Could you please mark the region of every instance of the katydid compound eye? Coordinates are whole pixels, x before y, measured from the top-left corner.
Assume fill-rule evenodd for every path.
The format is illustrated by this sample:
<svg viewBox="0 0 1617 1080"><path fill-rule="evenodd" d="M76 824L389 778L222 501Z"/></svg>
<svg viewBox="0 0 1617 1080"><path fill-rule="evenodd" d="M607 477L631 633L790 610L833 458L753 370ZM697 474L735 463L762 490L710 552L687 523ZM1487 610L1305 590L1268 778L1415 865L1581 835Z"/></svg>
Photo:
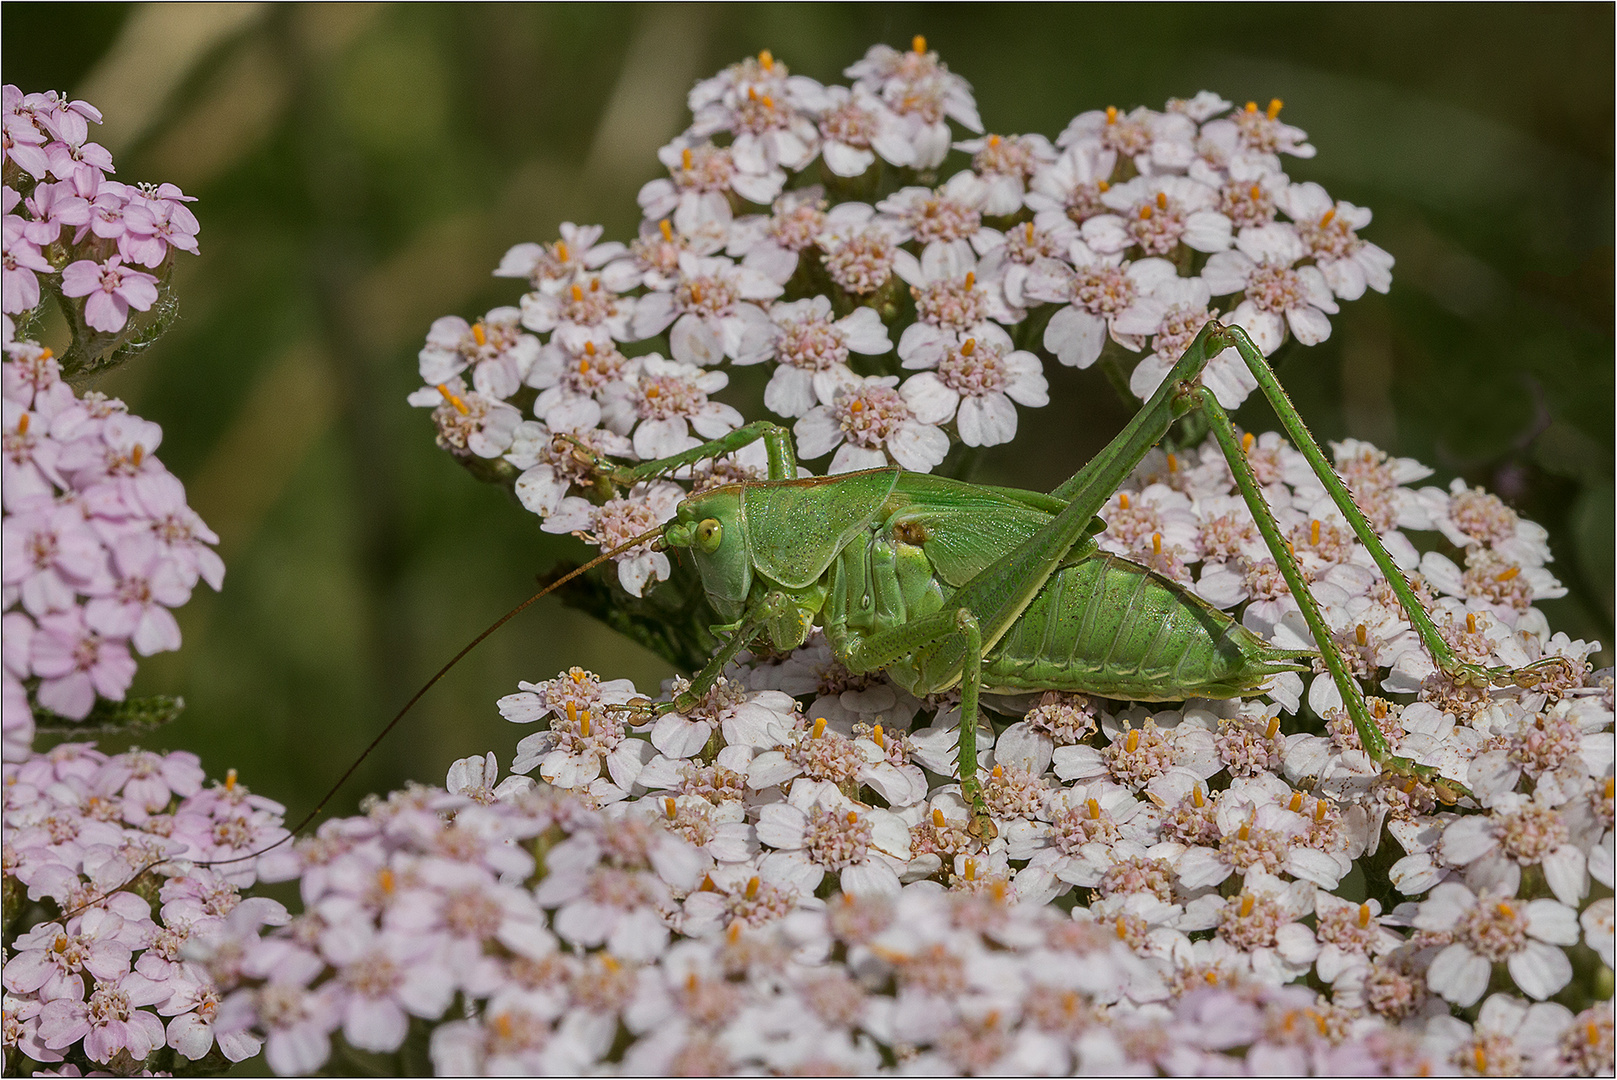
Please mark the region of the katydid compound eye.
<svg viewBox="0 0 1617 1080"><path fill-rule="evenodd" d="M706 553L714 553L719 547L722 540L722 526L718 520L710 518L702 520L697 527L696 538L698 546Z"/></svg>

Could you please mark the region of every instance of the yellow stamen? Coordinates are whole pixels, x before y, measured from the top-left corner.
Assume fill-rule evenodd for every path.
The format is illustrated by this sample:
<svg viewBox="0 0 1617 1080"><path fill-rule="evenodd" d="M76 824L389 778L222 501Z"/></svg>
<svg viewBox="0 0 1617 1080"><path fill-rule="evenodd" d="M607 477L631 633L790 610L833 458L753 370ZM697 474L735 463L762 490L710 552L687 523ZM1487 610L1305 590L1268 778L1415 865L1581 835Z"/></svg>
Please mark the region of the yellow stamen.
<svg viewBox="0 0 1617 1080"><path fill-rule="evenodd" d="M965 276L965 287L969 289L973 288L975 284L975 276L974 272L968 272Z"/></svg>
<svg viewBox="0 0 1617 1080"><path fill-rule="evenodd" d="M932 815L933 824L935 829L943 829L946 825L946 819L940 808L933 808Z"/></svg>
<svg viewBox="0 0 1617 1080"><path fill-rule="evenodd" d="M377 882L378 886L383 893L392 893L396 886L396 878L394 872L388 868L383 868L377 872Z"/></svg>
<svg viewBox="0 0 1617 1080"><path fill-rule="evenodd" d="M691 169L693 165L693 156L690 148L685 148L682 152L681 159L682 167L687 171Z"/></svg>
<svg viewBox="0 0 1617 1080"><path fill-rule="evenodd" d="M967 858L964 863L962 877L967 881L975 881L976 873L975 859Z"/></svg>
<svg viewBox="0 0 1617 1080"><path fill-rule="evenodd" d="M1158 192L1156 196L1156 204L1157 208L1166 211L1168 208L1168 199L1165 192Z"/></svg>
<svg viewBox="0 0 1617 1080"><path fill-rule="evenodd" d="M991 779L995 781L999 781L1003 779L1004 773L1003 766L997 763L991 771Z"/></svg>
<svg viewBox="0 0 1617 1080"><path fill-rule="evenodd" d="M1125 939L1127 935L1127 924L1124 918L1120 916L1115 920L1115 931L1119 939Z"/></svg>
<svg viewBox="0 0 1617 1080"><path fill-rule="evenodd" d="M612 972L616 972L622 969L621 963L613 956L609 953L599 953L598 955L603 966L608 970Z"/></svg>
<svg viewBox="0 0 1617 1080"><path fill-rule="evenodd" d="M1272 739L1277 735L1280 725L1278 714L1270 719L1266 731L1266 738Z"/></svg>
<svg viewBox="0 0 1617 1080"><path fill-rule="evenodd" d="M1178 471L1178 464L1176 455L1172 453L1168 453L1166 459L1169 472L1173 473Z"/></svg>
<svg viewBox="0 0 1617 1080"><path fill-rule="evenodd" d="M232 767L227 770L225 782L225 787L226 791L234 791L237 784L238 774L236 769Z"/></svg>
<svg viewBox="0 0 1617 1080"><path fill-rule="evenodd" d="M1363 623L1356 625L1355 634L1357 645L1362 648L1367 645L1367 628Z"/></svg>
<svg viewBox="0 0 1617 1080"><path fill-rule="evenodd" d="M969 338L961 345L961 355L969 357L973 355L975 351L976 345L974 338Z"/></svg>
<svg viewBox="0 0 1617 1080"><path fill-rule="evenodd" d="M1243 433L1242 440L1242 446L1243 452L1249 454L1255 442L1255 437L1251 432Z"/></svg>
<svg viewBox="0 0 1617 1080"><path fill-rule="evenodd" d="M880 747L885 750L885 738L882 725L878 724L872 728L872 740Z"/></svg>
<svg viewBox="0 0 1617 1080"><path fill-rule="evenodd" d="M728 941L731 945L735 945L739 941L744 929L744 920L740 919L736 919L730 923L726 930L726 936Z"/></svg>
<svg viewBox="0 0 1617 1080"><path fill-rule="evenodd" d="M1118 109L1114 106L1107 106L1106 111L1106 121L1108 125L1116 123L1118 116Z"/></svg>
<svg viewBox="0 0 1617 1080"><path fill-rule="evenodd" d="M1475 1068L1477 1075L1488 1075L1488 1058L1484 1048L1481 1044L1476 1044L1473 1050Z"/></svg>
<svg viewBox="0 0 1617 1080"><path fill-rule="evenodd" d="M569 725L577 727L578 723L578 711L576 702L572 701L568 701L566 705L566 709Z"/></svg>
<svg viewBox="0 0 1617 1080"><path fill-rule="evenodd" d="M671 797L667 797L664 801L664 806L666 817L671 820L677 816L677 803L675 798Z"/></svg>
<svg viewBox="0 0 1617 1080"><path fill-rule="evenodd" d="M1126 737L1125 744L1127 752L1133 753L1138 749L1140 734L1138 729L1131 729Z"/></svg>
<svg viewBox="0 0 1617 1080"><path fill-rule="evenodd" d="M1494 577L1497 582L1505 582L1513 579L1520 574L1520 567L1513 565Z"/></svg>
<svg viewBox="0 0 1617 1080"><path fill-rule="evenodd" d="M1317 823L1323 823L1326 818L1327 812L1327 805L1322 798L1315 803L1314 812L1314 817Z"/></svg>
<svg viewBox="0 0 1617 1080"><path fill-rule="evenodd" d="M1139 207L1139 218L1142 220L1148 220L1152 217L1153 209L1152 205L1146 204Z"/></svg>
<svg viewBox="0 0 1617 1080"><path fill-rule="evenodd" d="M702 301L702 287L699 281L691 284L690 289L691 300L699 305Z"/></svg>
<svg viewBox="0 0 1617 1080"><path fill-rule="evenodd" d="M1283 107L1283 102L1278 98L1272 98L1266 111L1266 115L1270 120L1274 120L1278 115Z"/></svg>
<svg viewBox="0 0 1617 1080"><path fill-rule="evenodd" d="M656 398L660 396L660 386L653 384L645 390L645 396L649 398Z"/></svg>
<svg viewBox="0 0 1617 1080"><path fill-rule="evenodd" d="M846 820L849 825L857 824L858 820L858 815L856 811L850 811L846 814Z"/></svg>
<svg viewBox="0 0 1617 1080"><path fill-rule="evenodd" d="M567 244L564 240L557 240L554 246L554 249L557 257L564 262L570 260L570 251Z"/></svg>
<svg viewBox="0 0 1617 1080"><path fill-rule="evenodd" d="M1205 806L1205 800L1201 786L1199 784L1194 786L1191 793L1193 806L1199 809Z"/></svg>
<svg viewBox="0 0 1617 1080"><path fill-rule="evenodd" d="M659 229L665 242L671 242L673 238L672 228L669 219L665 218L659 221Z"/></svg>
<svg viewBox="0 0 1617 1080"><path fill-rule="evenodd" d="M588 738L591 732L591 717L590 713L587 709L580 712L580 731L581 737Z"/></svg>
<svg viewBox="0 0 1617 1080"><path fill-rule="evenodd" d="M1250 840L1250 823L1240 825L1238 832L1238 838L1243 841Z"/></svg>
<svg viewBox="0 0 1617 1080"><path fill-rule="evenodd" d="M40 360L43 361L53 358L54 354L52 349L48 347L41 349Z"/></svg>
<svg viewBox="0 0 1617 1080"><path fill-rule="evenodd" d="M997 148L1002 140L998 135L990 135L987 140L989 148Z"/></svg>
<svg viewBox="0 0 1617 1080"><path fill-rule="evenodd" d="M1125 492L1119 494L1119 503L1120 509L1127 510L1131 508L1130 505L1129 495Z"/></svg>
<svg viewBox="0 0 1617 1080"><path fill-rule="evenodd" d="M1097 799L1091 798L1087 800L1087 809L1090 820L1099 820L1101 816L1101 809Z"/></svg>
<svg viewBox="0 0 1617 1080"><path fill-rule="evenodd" d="M700 987L700 981L695 971L688 974L685 984L687 992L693 993Z"/></svg>
<svg viewBox="0 0 1617 1080"><path fill-rule="evenodd" d="M1098 180L1096 183L1098 193L1104 193L1109 190L1110 184L1104 180Z"/></svg>
<svg viewBox="0 0 1617 1080"><path fill-rule="evenodd" d="M1310 533L1310 546L1319 546L1321 531L1321 522L1317 519L1311 520Z"/></svg>
<svg viewBox="0 0 1617 1080"><path fill-rule="evenodd" d="M601 287L601 281L597 278L590 281L590 292L597 292Z"/></svg>
<svg viewBox="0 0 1617 1080"><path fill-rule="evenodd" d="M469 415L469 408L463 399L448 388L447 384L438 384L436 388L440 393L462 416Z"/></svg>
<svg viewBox="0 0 1617 1080"><path fill-rule="evenodd" d="M827 718L821 717L816 719L812 727L811 738L817 739L823 736L825 730L827 725Z"/></svg>
<svg viewBox="0 0 1617 1080"><path fill-rule="evenodd" d="M1371 922L1372 916L1372 912L1367 903L1361 903L1358 914L1358 923L1361 928L1367 928Z"/></svg>
<svg viewBox="0 0 1617 1080"><path fill-rule="evenodd" d="M509 1014L502 1012L495 1017L494 1023L497 1034L503 1039L510 1039L514 1032L514 1024Z"/></svg>
<svg viewBox="0 0 1617 1080"><path fill-rule="evenodd" d="M19 418L17 426L17 433L25 436L29 428L30 418L30 413L24 412Z"/></svg>
<svg viewBox="0 0 1617 1080"><path fill-rule="evenodd" d="M762 95L761 101L765 108L773 109L774 103L771 95Z"/></svg>
<svg viewBox="0 0 1617 1080"><path fill-rule="evenodd" d="M1334 207L1324 212L1319 222L1319 227L1325 227L1334 219L1336 212Z"/></svg>
<svg viewBox="0 0 1617 1080"><path fill-rule="evenodd" d="M1598 1024L1594 1022L1590 1022L1586 1025L1585 1032L1585 1036L1588 1043L1592 1046L1597 1046L1601 1041L1601 1032Z"/></svg>
<svg viewBox="0 0 1617 1080"><path fill-rule="evenodd" d="M1303 797L1301 793L1294 791L1292 797L1289 808L1292 812L1301 812L1303 805Z"/></svg>
<svg viewBox="0 0 1617 1080"><path fill-rule="evenodd" d="M1252 184L1249 190L1249 196L1252 200L1256 200L1260 199L1262 192L1261 184Z"/></svg>
<svg viewBox="0 0 1617 1080"><path fill-rule="evenodd" d="M855 413L862 412L864 408L864 403L860 400L857 399L849 404L849 411Z"/></svg>
<svg viewBox="0 0 1617 1080"><path fill-rule="evenodd" d="M772 71L774 66L774 59L769 49L765 49L760 52L758 57L760 66L766 71Z"/></svg>
<svg viewBox="0 0 1617 1080"><path fill-rule="evenodd" d="M131 464L138 467L141 463L144 457L144 447L140 444L136 444L131 451L130 458Z"/></svg>
<svg viewBox="0 0 1617 1080"><path fill-rule="evenodd" d="M1248 101L1245 106L1245 112L1249 114L1256 113L1257 111L1257 106L1255 101Z"/></svg>
<svg viewBox="0 0 1617 1080"><path fill-rule="evenodd" d="M746 899L753 900L757 897L760 886L760 879L756 876L752 876L747 883L744 894Z"/></svg>
<svg viewBox="0 0 1617 1080"><path fill-rule="evenodd" d="M1026 241L1030 244L1035 240L1035 227L1034 222L1030 221L1025 223Z"/></svg>
<svg viewBox="0 0 1617 1080"><path fill-rule="evenodd" d="M1245 917L1250 916L1255 906L1255 898L1249 894L1243 894L1240 906L1240 916Z"/></svg>
<svg viewBox="0 0 1617 1080"><path fill-rule="evenodd" d="M1153 545L1153 554L1159 557L1162 553L1162 534L1159 532L1155 532L1152 537Z"/></svg>
<svg viewBox="0 0 1617 1080"><path fill-rule="evenodd" d="M922 35L916 34L912 40L912 51L917 54L924 54L927 50L927 43L926 38Z"/></svg>
<svg viewBox="0 0 1617 1080"><path fill-rule="evenodd" d="M570 291L572 299L575 303L581 303L583 300L583 292L581 287L575 283L571 286Z"/></svg>
<svg viewBox="0 0 1617 1080"><path fill-rule="evenodd" d="M1476 633L1477 629L1476 618L1475 613L1468 613L1466 618L1467 630L1468 633Z"/></svg>
<svg viewBox="0 0 1617 1080"><path fill-rule="evenodd" d="M1515 914L1514 910L1509 903L1501 901L1498 905L1496 909L1501 916L1508 918L1513 918Z"/></svg>
<svg viewBox="0 0 1617 1080"><path fill-rule="evenodd" d="M705 874L703 879L697 890L699 892L714 892L718 891L717 885L713 881L710 874Z"/></svg>

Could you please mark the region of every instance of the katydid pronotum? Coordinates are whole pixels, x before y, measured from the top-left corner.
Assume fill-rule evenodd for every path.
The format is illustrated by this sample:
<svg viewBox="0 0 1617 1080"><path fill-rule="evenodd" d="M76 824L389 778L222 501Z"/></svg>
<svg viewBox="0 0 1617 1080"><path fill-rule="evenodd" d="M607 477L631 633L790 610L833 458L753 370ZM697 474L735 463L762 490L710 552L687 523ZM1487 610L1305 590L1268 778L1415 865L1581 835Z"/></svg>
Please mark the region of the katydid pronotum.
<svg viewBox="0 0 1617 1080"><path fill-rule="evenodd" d="M802 645L818 624L840 662L854 674L881 671L917 696L959 690L958 776L978 834L993 828L983 805L975 744L981 693L1057 690L1144 701L1245 697L1261 693L1270 677L1320 658L1336 685L1364 748L1381 769L1434 783L1452 799L1464 789L1428 766L1394 755L1373 719L1248 463L1241 435L1199 376L1210 358L1235 348L1344 518L1368 550L1441 670L1462 685L1533 684L1556 659L1517 671L1460 662L1309 433L1261 353L1242 329L1210 322L1143 408L1094 460L1049 494L974 485L892 468L799 480L788 432L772 423L755 423L678 455L627 467L584 456L607 480L625 487L764 440L770 479L727 484L690 496L660 531L660 544L691 551L711 607L726 624L714 628L724 644L673 702L638 704L643 711L686 710L695 705L739 652L761 636L781 652ZM1178 584L1128 560L1099 552L1093 535L1105 527L1095 515L1176 420L1197 409L1205 415L1266 544L1300 608L1318 651L1276 648Z"/></svg>
<svg viewBox="0 0 1617 1080"><path fill-rule="evenodd" d="M753 423L678 455L627 466L593 456L576 441L570 449L604 481L625 488L764 441L769 479L725 484L688 497L668 523L605 553L531 596L468 644L406 703L320 802L279 844L301 833L360 764L425 693L474 647L530 604L598 563L648 541L692 553L723 644L673 701L628 703L642 717L695 707L739 652L762 637L781 652L802 645L820 625L840 662L855 674L880 670L915 695L960 691L957 775L979 837L994 829L983 802L975 739L981 693L1058 690L1140 701L1246 697L1262 693L1270 677L1323 661L1368 756L1384 771L1430 783L1448 800L1466 794L1458 779L1391 753L1247 461L1244 440L1199 375L1213 356L1234 347L1343 517L1373 558L1437 666L1458 685L1534 685L1564 660L1554 656L1520 669L1481 667L1458 659L1306 427L1263 356L1242 328L1211 322L1204 327L1149 401L1096 458L1049 494L975 485L891 467L818 478L799 478L789 431L769 422ZM1094 535L1105 526L1095 515L1176 420L1201 410L1318 649L1276 648L1174 581L1128 560L1099 552ZM201 865L255 858L258 852Z"/></svg>

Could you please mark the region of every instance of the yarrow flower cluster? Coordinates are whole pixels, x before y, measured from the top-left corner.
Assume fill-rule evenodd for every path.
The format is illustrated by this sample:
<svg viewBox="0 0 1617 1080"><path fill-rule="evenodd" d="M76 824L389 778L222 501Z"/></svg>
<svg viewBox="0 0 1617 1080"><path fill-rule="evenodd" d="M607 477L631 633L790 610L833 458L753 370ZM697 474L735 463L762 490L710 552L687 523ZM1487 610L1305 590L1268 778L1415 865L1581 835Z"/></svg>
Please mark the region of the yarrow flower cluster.
<svg viewBox="0 0 1617 1080"><path fill-rule="evenodd" d="M440 444L482 476L512 483L549 531L570 532L604 547L632 535L598 527L602 504L615 501L637 523L666 521L673 504L653 506L652 488L610 493L573 453L551 447L557 435L582 453L632 461L669 456L741 426L740 413L712 397L732 378L724 367L769 369L766 408L793 424L798 454L834 473L888 464L929 473L958 445L986 448L1014 439L1020 410L1048 404L1046 360L1081 368L1103 361L1147 399L1198 331L1213 317L1244 327L1267 354L1293 337L1307 346L1326 339L1338 302L1390 287L1392 256L1359 236L1371 213L1286 176L1281 156L1313 156L1303 132L1279 120L1281 102L1240 107L1206 92L1157 110L1083 112L1058 136L985 134L969 86L917 38L906 52L879 45L846 71L851 86L826 86L794 73L767 51L696 85L689 97L693 124L658 153L669 174L640 190L643 223L633 243L603 242L602 227L563 224L558 240L512 247L495 274L525 280L531 292L471 323L451 315L435 322L419 360L424 385L409 401L432 410ZM1211 362L1203 380L1233 409L1256 385L1232 349ZM635 597L671 572L634 550L618 557L621 585ZM737 475L761 474L761 453L734 462ZM952 149L970 160L939 182ZM973 136L956 141L951 121Z"/></svg>
<svg viewBox="0 0 1617 1080"><path fill-rule="evenodd" d="M1612 1069L1611 1013L1586 975L1612 963L1612 674L1591 669L1599 645L1554 633L1536 604L1566 592L1550 571L1547 534L1483 490L1421 486L1432 470L1352 439L1332 446L1335 469L1461 663L1538 673L1517 683L1478 687L1434 661L1393 590L1302 454L1277 434L1244 435L1244 454L1389 748L1445 782L1383 772L1363 746L1324 667L1272 678L1263 696L1162 707L1058 692L988 699L977 735L980 796L993 827L975 821L956 774L958 696L916 699L878 673L851 675L818 633L789 655L742 653L691 707L684 679L651 696L577 669L499 700L506 719L539 728L519 744L503 797L493 794L493 759L477 766L479 798L515 806L564 788L615 827L657 825L700 853L697 888L664 875L629 891L661 921L653 955L627 956L605 937L621 921L597 906L588 940L553 925L567 969L633 969L617 1043L580 1044L566 990L513 978L509 1001L545 1002L519 1018L495 991L437 1030L440 1070L1065 1072L1088 1071L1600 1072ZM528 278L519 322L535 339L501 347L535 357L522 390L473 396L422 366L441 441L483 476L505 480L546 525L607 549L657 529L687 492L764 474L764 448L651 478L628 467L734 431L746 418L716 402L733 368L766 367L765 407L791 422L799 456L834 473L886 465L932 472L953 448L1012 441L1019 410L1048 402L1047 360L1082 369L1100 363L1146 399L1209 320L1242 326L1263 352L1325 340L1339 302L1389 288L1392 257L1359 235L1370 213L1286 176L1281 160L1315 153L1276 101L1237 107L1210 92L1151 108L1082 113L1057 137L984 134L967 85L918 40L908 52L875 46L837 88L802 80L767 52L695 87L692 126L659 155L671 174L643 188L640 237L626 247L569 224L554 244L513 248L499 273ZM1285 649L1316 645L1216 441L1152 451L1101 512L1100 551L1147 567ZM616 556L627 593L693 588L667 556L645 542ZM1201 379L1231 409L1257 386L1233 349L1212 360ZM951 148L971 157L939 182Z"/></svg>
<svg viewBox="0 0 1617 1080"><path fill-rule="evenodd" d="M162 428L129 413L122 402L92 391L79 396L64 380L56 357L33 341L11 341L11 322L6 318L6 359L0 367L3 490L4 730L6 760L22 760L32 742L36 707L69 721L85 720L99 701L122 702L137 670L135 658L178 648L182 640L172 610L186 603L199 580L218 590L225 568L212 546L218 538L186 503L184 487L156 457Z"/></svg>
<svg viewBox="0 0 1617 1080"><path fill-rule="evenodd" d="M100 123L103 115L94 106L53 92L28 94L9 84L4 87L0 110L4 125L3 188L3 314L25 320L49 294L59 298L70 318L113 340L98 342L96 355L111 351L125 332L132 312L147 312L157 305L176 250L196 254L199 222L186 204L194 200L172 184L132 185L109 179L115 171L109 151L89 139L89 122Z"/></svg>
<svg viewBox="0 0 1617 1080"><path fill-rule="evenodd" d="M225 781L207 785L197 756L183 752L161 754L138 750L110 756L84 743L67 743L19 762L7 748L5 770L4 897L6 913L4 1048L8 1073L24 1064L121 1075L193 1064L216 1068L257 1055L261 1039L218 1027L221 993L211 973L194 958L200 945L236 926L280 925L289 917L279 902L241 894L257 880L251 859L207 869L194 861L236 858L284 838L281 806L249 792L231 769Z"/></svg>

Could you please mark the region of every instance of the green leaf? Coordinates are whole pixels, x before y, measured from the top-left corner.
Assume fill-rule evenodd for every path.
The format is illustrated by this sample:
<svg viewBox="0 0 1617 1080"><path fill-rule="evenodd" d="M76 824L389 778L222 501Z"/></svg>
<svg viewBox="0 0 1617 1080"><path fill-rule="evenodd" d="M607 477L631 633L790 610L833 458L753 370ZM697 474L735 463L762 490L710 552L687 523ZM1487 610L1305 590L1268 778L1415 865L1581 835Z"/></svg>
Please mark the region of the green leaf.
<svg viewBox="0 0 1617 1080"><path fill-rule="evenodd" d="M36 727L43 733L78 735L99 734L138 734L155 729L176 719L186 706L182 697L159 695L115 701L99 698L86 718L76 721L35 706Z"/></svg>

